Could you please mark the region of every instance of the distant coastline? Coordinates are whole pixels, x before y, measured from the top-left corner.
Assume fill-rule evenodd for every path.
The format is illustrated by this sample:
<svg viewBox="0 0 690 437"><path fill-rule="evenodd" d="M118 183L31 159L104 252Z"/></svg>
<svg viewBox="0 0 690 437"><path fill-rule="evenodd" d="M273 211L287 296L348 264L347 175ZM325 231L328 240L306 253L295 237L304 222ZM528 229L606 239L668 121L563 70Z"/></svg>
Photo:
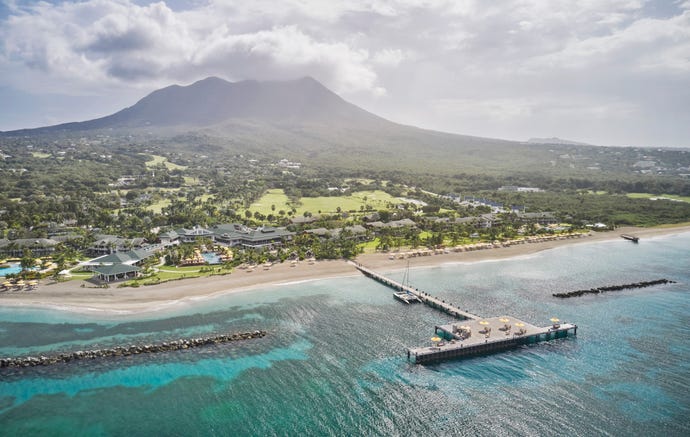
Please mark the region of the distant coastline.
<svg viewBox="0 0 690 437"><path fill-rule="evenodd" d="M286 284L361 275L352 265L344 260L327 260L311 263L301 262L294 266L288 263L273 265L270 270L258 270L251 272L236 270L231 275L191 279L135 288L128 287L122 288L112 287L107 289L82 287L83 281L76 280L59 283L43 283L34 291L0 293L0 307L40 308L94 315L132 315L164 311L230 294L244 292L257 288L276 287ZM394 271L408 268L425 268L454 263L469 263L521 257L563 246L620 239L621 233L638 235L643 243L649 237L678 234L690 232L690 224L679 226L644 228L627 227L605 232L594 232L582 238L557 240L466 252L454 252L403 259L390 259L396 252L359 255L357 261L371 268L383 271Z"/></svg>

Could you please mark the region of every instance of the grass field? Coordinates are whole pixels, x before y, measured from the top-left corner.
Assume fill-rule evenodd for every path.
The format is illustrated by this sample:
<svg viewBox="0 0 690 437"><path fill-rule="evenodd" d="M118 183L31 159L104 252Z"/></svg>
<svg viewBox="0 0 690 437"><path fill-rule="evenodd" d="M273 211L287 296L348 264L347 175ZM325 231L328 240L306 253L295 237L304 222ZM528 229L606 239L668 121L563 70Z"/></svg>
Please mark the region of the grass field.
<svg viewBox="0 0 690 437"><path fill-rule="evenodd" d="M316 214L320 211L323 213L336 213L339 206L343 212L352 210L359 211L361 206L366 204L375 209L384 209L387 203L398 204L402 202L382 191L364 191L352 193L346 196L330 197L307 197L301 198L298 205L294 205L296 211L296 215L301 215L306 211ZM251 205L249 210L253 212L257 211L265 215L272 214L277 214L281 209L287 211L293 207L288 198L282 189L272 189L267 191L259 200ZM272 210L271 205L275 205L275 211Z"/></svg>
<svg viewBox="0 0 690 437"><path fill-rule="evenodd" d="M161 213L163 208L168 206L172 203L170 199L162 199L146 207L146 209L154 212L159 214Z"/></svg>
<svg viewBox="0 0 690 437"><path fill-rule="evenodd" d="M228 269L222 266L211 266L213 270L208 270L210 266L191 266L183 267L161 266L155 275L144 278L140 278L123 283L121 286L135 286L160 283L175 280L206 277L216 274L227 274L231 273L232 269ZM199 271L203 268L204 272Z"/></svg>
<svg viewBox="0 0 690 437"><path fill-rule="evenodd" d="M216 198L214 194L204 194L196 198L203 202Z"/></svg>
<svg viewBox="0 0 690 437"><path fill-rule="evenodd" d="M187 176L183 176L184 181L185 185L190 186L194 186L199 185L199 179L195 177Z"/></svg>
<svg viewBox="0 0 690 437"><path fill-rule="evenodd" d="M172 163L168 161L166 157L161 156L157 155L147 155L151 157L151 160L147 161L146 164L147 167L154 167L161 164L164 164L168 170L184 170L188 167Z"/></svg>
<svg viewBox="0 0 690 437"><path fill-rule="evenodd" d="M60 281L69 280L86 280L90 279L93 275L93 273L91 272L70 272L70 275L66 277L62 277Z"/></svg>
<svg viewBox="0 0 690 437"><path fill-rule="evenodd" d="M52 155L47 153L37 152L31 152L32 156L35 158L43 159L51 157Z"/></svg>
<svg viewBox="0 0 690 437"><path fill-rule="evenodd" d="M628 193L627 197L631 198L635 198L640 199L638 198L656 199L660 200L664 199L667 200L671 200L683 202L690 203L690 196L684 196L672 195L666 194L658 195L647 193Z"/></svg>

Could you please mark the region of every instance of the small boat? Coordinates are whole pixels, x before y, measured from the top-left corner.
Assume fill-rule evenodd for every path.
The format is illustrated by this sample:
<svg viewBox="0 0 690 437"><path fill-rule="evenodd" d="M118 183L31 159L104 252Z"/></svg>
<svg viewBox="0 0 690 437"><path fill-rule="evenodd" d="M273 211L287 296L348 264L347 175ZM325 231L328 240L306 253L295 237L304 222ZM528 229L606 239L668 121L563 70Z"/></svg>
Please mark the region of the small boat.
<svg viewBox="0 0 690 437"><path fill-rule="evenodd" d="M639 242L639 237L632 235L627 234L623 234L622 233L621 238L637 243Z"/></svg>
<svg viewBox="0 0 690 437"><path fill-rule="evenodd" d="M415 295L402 291L398 291L400 292L394 292L393 294L394 298L398 300L407 304L414 303L418 303L421 301Z"/></svg>

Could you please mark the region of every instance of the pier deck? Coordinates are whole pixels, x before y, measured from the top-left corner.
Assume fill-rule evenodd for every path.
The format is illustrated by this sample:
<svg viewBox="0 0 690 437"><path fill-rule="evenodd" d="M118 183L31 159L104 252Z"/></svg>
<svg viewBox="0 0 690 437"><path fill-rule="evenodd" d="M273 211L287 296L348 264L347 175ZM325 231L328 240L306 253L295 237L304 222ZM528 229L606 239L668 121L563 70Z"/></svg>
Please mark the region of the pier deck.
<svg viewBox="0 0 690 437"><path fill-rule="evenodd" d="M354 263L352 264L365 275L395 290L408 293L414 295L418 300L427 305L437 309L457 318L473 320L479 320L481 317L459 308L450 303L432 296L424 292L412 287L393 280L360 264Z"/></svg>
<svg viewBox="0 0 690 437"><path fill-rule="evenodd" d="M577 335L577 325L566 323L554 324L547 327L538 327L510 316L502 316L464 322L463 323L435 326L435 332L442 340L432 346L411 348L408 349L408 359L418 364L440 361L446 359L456 358L494 352L511 348L526 344L566 337L570 334Z"/></svg>
<svg viewBox="0 0 690 437"><path fill-rule="evenodd" d="M561 338L577 334L577 325L568 323L560 323L558 319L551 319L553 325L546 327L539 327L509 316L484 318L458 308L452 304L432 296L427 293L393 280L358 263L350 262L363 274L395 290L394 296L400 300L402 296L413 296L421 302L452 316L463 319L457 323L435 326L434 346L408 348L407 352L408 360L420 364L495 352L516 347L520 345Z"/></svg>

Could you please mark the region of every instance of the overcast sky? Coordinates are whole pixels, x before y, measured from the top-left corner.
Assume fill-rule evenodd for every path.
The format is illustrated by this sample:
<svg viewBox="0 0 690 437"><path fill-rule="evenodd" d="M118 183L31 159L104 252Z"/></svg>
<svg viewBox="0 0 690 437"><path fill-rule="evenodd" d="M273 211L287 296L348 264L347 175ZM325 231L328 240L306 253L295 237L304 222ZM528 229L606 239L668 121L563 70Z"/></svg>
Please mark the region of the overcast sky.
<svg viewBox="0 0 690 437"><path fill-rule="evenodd" d="M202 0L157 2L128 0L44 1L0 0L0 131L102 117L130 105L153 90L175 83L185 85L212 75L235 81L245 79L274 80L312 76L347 100L395 122L450 132L518 140L553 136L602 145L667 146L690 147L690 0L491 0Z"/></svg>

